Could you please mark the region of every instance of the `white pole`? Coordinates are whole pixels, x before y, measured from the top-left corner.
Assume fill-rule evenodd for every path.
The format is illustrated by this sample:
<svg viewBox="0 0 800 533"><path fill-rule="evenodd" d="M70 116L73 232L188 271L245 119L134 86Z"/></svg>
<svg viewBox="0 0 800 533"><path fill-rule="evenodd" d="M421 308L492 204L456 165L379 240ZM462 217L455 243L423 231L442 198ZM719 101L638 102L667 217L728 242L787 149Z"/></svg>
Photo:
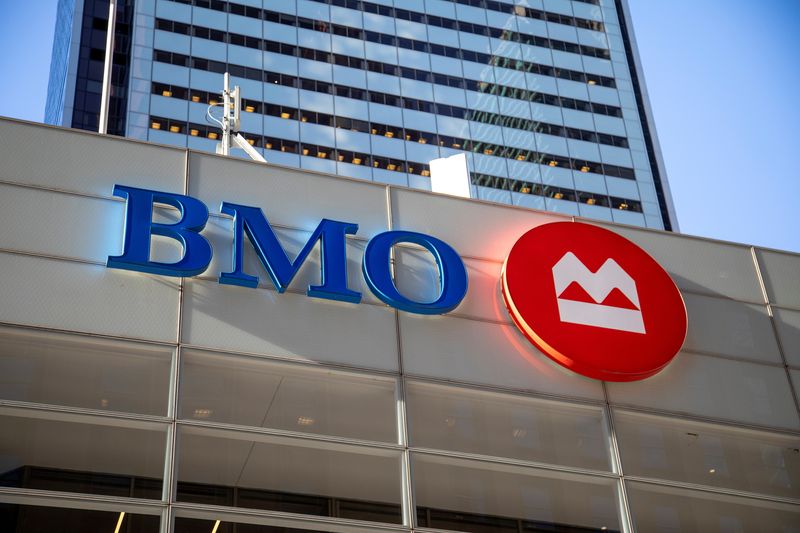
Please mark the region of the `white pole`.
<svg viewBox="0 0 800 533"><path fill-rule="evenodd" d="M223 121L222 127L223 131L222 145L223 155L229 156L230 152L231 143L230 134L231 129L230 126L230 93L229 86L230 80L229 73L225 71L224 78L223 103L224 106Z"/></svg>
<svg viewBox="0 0 800 533"><path fill-rule="evenodd" d="M109 0L109 13L107 30L102 93L98 132L106 135L108 127L108 119L111 89L115 27L116 21L116 0Z"/></svg>

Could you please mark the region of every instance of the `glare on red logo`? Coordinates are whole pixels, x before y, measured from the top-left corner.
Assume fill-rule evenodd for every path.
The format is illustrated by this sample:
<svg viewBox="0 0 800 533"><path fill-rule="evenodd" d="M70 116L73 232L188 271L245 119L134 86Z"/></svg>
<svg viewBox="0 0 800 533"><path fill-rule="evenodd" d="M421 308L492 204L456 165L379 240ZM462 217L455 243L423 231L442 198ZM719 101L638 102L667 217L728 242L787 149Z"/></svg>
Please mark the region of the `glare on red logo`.
<svg viewBox="0 0 800 533"><path fill-rule="evenodd" d="M635 381L651 376L663 369L679 351L685 339L687 327L687 316L682 296L667 272L649 255L635 244L615 233L597 226L574 222L558 222L537 227L527 232L515 243L505 262L502 277L502 293L512 319L529 340L551 359L584 376L609 381Z"/></svg>

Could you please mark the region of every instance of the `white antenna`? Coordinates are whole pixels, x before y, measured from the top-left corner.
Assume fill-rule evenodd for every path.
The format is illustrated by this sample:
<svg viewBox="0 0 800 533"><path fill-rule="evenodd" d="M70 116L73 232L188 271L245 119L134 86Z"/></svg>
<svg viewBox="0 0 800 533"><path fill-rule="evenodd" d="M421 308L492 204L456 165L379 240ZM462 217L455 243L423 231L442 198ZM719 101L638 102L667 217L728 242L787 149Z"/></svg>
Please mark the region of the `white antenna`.
<svg viewBox="0 0 800 533"><path fill-rule="evenodd" d="M241 97L239 86L235 86L233 91L230 90L230 77L228 71L224 75L223 104L223 117L221 121L211 115L211 110L214 106L220 104L213 104L208 107L207 114L210 119L219 124L222 130L222 142L217 144L216 152L226 156L230 155L230 150L233 144L245 151L252 159L265 163L267 162L259 152L251 146L245 138L238 132L240 128ZM233 108L233 115L231 118L231 111Z"/></svg>
<svg viewBox="0 0 800 533"><path fill-rule="evenodd" d="M109 15L107 29L102 89L98 132L102 134L107 134L109 108L111 88L114 44L114 37L116 21L116 0L110 0L109 7Z"/></svg>

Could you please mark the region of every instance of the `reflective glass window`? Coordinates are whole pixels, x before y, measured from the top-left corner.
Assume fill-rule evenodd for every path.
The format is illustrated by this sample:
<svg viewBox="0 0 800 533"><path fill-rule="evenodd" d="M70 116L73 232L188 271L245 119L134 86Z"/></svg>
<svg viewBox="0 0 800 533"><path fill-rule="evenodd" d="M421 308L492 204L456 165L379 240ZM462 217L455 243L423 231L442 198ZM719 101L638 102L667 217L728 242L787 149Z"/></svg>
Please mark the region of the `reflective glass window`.
<svg viewBox="0 0 800 533"><path fill-rule="evenodd" d="M157 415L166 415L167 409L172 348L96 338L2 327L0 331L0 399L95 409Z"/></svg>
<svg viewBox="0 0 800 533"><path fill-rule="evenodd" d="M209 428L182 426L179 432L177 497L179 501L272 510L321 516L345 515L333 510L333 505L344 505L345 509L369 508L373 510L366 519L378 522L401 523L400 451L361 447L302 439ZM353 511L354 518L364 518Z"/></svg>
<svg viewBox="0 0 800 533"><path fill-rule="evenodd" d="M207 533L211 532L220 533L321 533L320 531L314 530L289 528L281 526L256 523L256 519L249 517L242 517L235 522L219 519L206 519L182 517L176 517L174 529L174 533ZM254 523L247 523L242 521L251 519Z"/></svg>
<svg viewBox="0 0 800 533"><path fill-rule="evenodd" d="M800 523L800 510L798 506L699 491L681 489L635 482L627 482L627 494L636 531L739 532L796 532Z"/></svg>
<svg viewBox="0 0 800 533"><path fill-rule="evenodd" d="M800 499L800 441L797 437L712 424L627 412L615 411L615 425L624 472L629 475L672 480Z"/></svg>
<svg viewBox="0 0 800 533"><path fill-rule="evenodd" d="M275 363L256 358L185 350L182 356L180 399L180 416L185 419L217 422L388 442L397 442L395 394L395 381L391 379L314 369L301 366Z"/></svg>
<svg viewBox="0 0 800 533"><path fill-rule="evenodd" d="M577 405L447 386L408 382L406 395L411 446L415 446L503 457L601 470L610 470L608 439L603 411L600 407Z"/></svg>
<svg viewBox="0 0 800 533"><path fill-rule="evenodd" d="M160 517L156 515L133 514L128 512L115 512L86 509L75 509L44 506L0 503L0 523L4 532L11 533L61 531L73 533L119 532L132 533L157 533L160 529Z"/></svg>
<svg viewBox="0 0 800 533"><path fill-rule="evenodd" d="M0 484L22 488L154 499L161 499L161 492L166 444L166 427L155 423L117 420L103 417L36 412L29 410L4 408L0 414Z"/></svg>
<svg viewBox="0 0 800 533"><path fill-rule="evenodd" d="M415 453L412 457L412 466L418 521L421 526L462 531L582 531L586 528L607 531L619 531L617 481L607 478L586 476L529 468L521 468L493 463Z"/></svg>

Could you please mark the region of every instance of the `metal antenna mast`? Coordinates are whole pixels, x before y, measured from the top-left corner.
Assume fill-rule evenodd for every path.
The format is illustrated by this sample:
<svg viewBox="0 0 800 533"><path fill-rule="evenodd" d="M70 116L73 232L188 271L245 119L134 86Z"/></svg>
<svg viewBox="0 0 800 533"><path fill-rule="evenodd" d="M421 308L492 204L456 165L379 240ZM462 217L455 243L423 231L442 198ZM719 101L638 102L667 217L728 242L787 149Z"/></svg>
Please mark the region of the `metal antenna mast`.
<svg viewBox="0 0 800 533"><path fill-rule="evenodd" d="M222 130L222 138L221 142L217 144L216 153L224 155L230 155L230 150L232 146L238 147L245 151L252 159L265 163L267 162L259 152L251 146L245 138L239 133L240 125L241 99L240 90L240 86L235 86L232 92L230 89L230 77L227 71L224 75L223 102L223 116L221 121L211 115L211 110L216 104L210 105L206 113L210 119L219 124Z"/></svg>

